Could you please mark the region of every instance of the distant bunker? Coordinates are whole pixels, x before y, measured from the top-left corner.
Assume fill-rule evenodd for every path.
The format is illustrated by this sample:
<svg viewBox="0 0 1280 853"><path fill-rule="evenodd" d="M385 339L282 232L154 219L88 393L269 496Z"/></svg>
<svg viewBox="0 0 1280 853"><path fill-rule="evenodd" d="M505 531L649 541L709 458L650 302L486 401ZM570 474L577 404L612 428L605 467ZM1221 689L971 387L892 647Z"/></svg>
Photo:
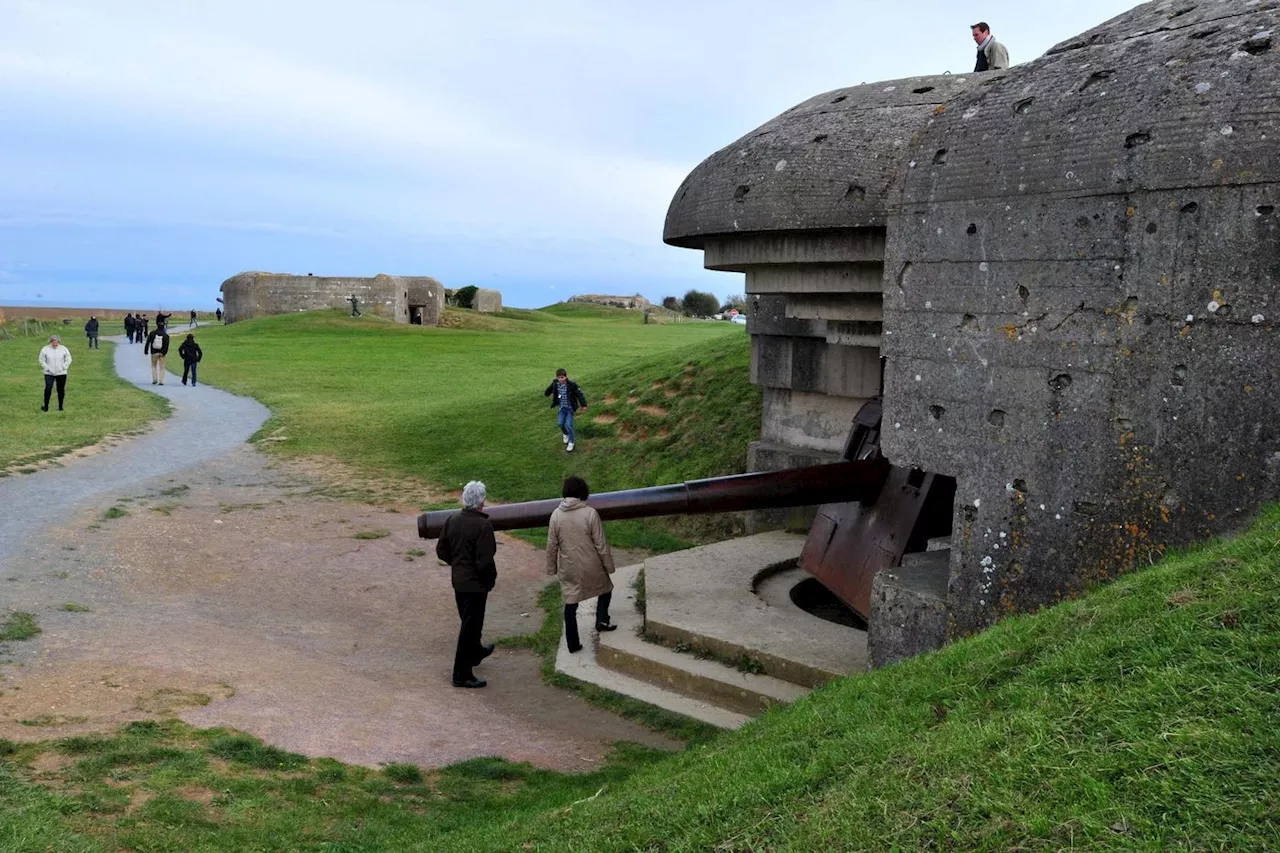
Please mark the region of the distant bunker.
<svg viewBox="0 0 1280 853"><path fill-rule="evenodd" d="M353 296L361 313L369 313L399 322L431 326L438 325L444 305L444 286L436 279L424 276L396 276L379 274L371 278L332 277L256 272L243 272L224 281L221 286L224 314L229 323L269 315L328 309L351 310Z"/></svg>
<svg viewBox="0 0 1280 853"><path fill-rule="evenodd" d="M916 558L878 572L869 623L874 659L881 664L1081 592L1092 583L1153 562L1168 548L1241 528L1262 503L1280 498L1280 96L1280 10L1273 4L1164 0L1145 4L1004 72L905 79L835 90L799 104L708 158L679 187L665 220L665 242L702 251L706 268L744 273L752 344L751 377L765 392L761 438L750 447L751 470L772 470L838 459L853 416L867 399L883 395L882 451L893 465L925 472L954 490L944 510L951 532Z"/></svg>

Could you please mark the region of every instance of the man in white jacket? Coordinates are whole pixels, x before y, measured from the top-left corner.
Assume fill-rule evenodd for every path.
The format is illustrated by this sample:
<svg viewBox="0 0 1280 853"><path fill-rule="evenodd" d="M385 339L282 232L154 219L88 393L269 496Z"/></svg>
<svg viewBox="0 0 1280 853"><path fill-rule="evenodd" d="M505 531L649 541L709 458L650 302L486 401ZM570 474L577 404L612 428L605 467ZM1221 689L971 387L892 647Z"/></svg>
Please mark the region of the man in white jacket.
<svg viewBox="0 0 1280 853"><path fill-rule="evenodd" d="M45 385L42 411L48 412L51 393L56 384L57 392L58 410L63 411L67 373L72 360L69 350L61 344L60 335L51 335L48 344L39 353L39 363L44 372Z"/></svg>

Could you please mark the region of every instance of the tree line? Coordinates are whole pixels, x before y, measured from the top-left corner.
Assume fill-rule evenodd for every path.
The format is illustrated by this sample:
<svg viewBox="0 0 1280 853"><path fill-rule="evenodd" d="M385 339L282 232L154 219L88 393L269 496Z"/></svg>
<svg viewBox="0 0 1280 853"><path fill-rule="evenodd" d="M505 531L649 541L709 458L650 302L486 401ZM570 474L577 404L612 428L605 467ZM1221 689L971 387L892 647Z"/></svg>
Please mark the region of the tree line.
<svg viewBox="0 0 1280 853"><path fill-rule="evenodd" d="M723 303L713 294L692 289L681 298L667 296L663 298L662 305L665 309L694 317L709 317L719 313L726 313L735 309L741 313L745 313L746 303L745 296L738 294L732 295Z"/></svg>

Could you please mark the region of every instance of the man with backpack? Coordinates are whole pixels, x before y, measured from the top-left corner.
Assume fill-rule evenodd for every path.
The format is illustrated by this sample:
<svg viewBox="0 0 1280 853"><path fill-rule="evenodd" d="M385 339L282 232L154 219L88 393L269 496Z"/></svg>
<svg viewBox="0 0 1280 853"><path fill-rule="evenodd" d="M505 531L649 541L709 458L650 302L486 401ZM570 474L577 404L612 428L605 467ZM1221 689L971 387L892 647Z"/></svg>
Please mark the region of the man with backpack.
<svg viewBox="0 0 1280 853"><path fill-rule="evenodd" d="M152 384L164 385L164 379L166 374L165 363L169 347L169 337L165 325L160 322L155 330L148 335L144 347L144 355L150 354L152 378Z"/></svg>

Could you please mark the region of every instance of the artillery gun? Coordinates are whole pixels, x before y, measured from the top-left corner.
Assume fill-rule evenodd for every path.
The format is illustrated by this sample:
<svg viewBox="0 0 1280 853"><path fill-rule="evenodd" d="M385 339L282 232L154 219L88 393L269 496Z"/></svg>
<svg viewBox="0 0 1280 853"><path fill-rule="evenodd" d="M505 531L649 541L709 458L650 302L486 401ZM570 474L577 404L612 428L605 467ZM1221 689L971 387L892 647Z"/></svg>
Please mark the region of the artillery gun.
<svg viewBox="0 0 1280 853"><path fill-rule="evenodd" d="M820 505L800 557L800 567L820 581L864 619L869 619L872 580L878 571L898 565L906 553L925 550L929 539L950 535L955 481L949 477L891 465L880 453L879 440L882 411L879 399L865 403L856 415L840 461L822 465L711 478L661 486L592 494L587 502L606 520L632 519L674 514L696 514ZM486 512L496 531L546 526L560 498L486 507ZM418 515L419 537L438 538L447 519L461 510L438 510Z"/></svg>

